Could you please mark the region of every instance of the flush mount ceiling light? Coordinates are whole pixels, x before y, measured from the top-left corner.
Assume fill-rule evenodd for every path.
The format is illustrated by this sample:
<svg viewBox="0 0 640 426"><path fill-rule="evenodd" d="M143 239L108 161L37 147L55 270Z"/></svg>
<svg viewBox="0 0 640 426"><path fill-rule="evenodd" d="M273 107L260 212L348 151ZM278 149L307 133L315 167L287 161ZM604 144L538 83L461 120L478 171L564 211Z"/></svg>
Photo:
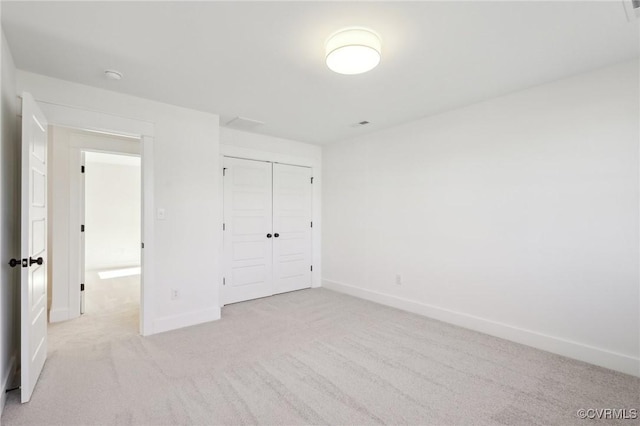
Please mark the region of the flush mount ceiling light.
<svg viewBox="0 0 640 426"><path fill-rule="evenodd" d="M326 64L333 71L342 74L352 75L366 72L376 67L380 61L381 55L381 42L379 36L371 30L363 28L347 28L333 34L326 42Z"/></svg>
<svg viewBox="0 0 640 426"><path fill-rule="evenodd" d="M121 80L123 76L121 72L114 70L106 70L104 71L105 77L109 80Z"/></svg>

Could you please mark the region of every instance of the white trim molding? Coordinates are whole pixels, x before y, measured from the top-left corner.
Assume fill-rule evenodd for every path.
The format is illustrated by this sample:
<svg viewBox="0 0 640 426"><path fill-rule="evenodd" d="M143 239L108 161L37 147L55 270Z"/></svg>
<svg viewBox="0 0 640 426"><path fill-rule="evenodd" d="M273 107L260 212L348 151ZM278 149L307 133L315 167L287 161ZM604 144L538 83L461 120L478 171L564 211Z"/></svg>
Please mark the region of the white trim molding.
<svg viewBox="0 0 640 426"><path fill-rule="evenodd" d="M69 309L65 308L51 308L49 314L49 322L52 323L56 322L65 321L69 319L70 318Z"/></svg>
<svg viewBox="0 0 640 426"><path fill-rule="evenodd" d="M549 352L589 363L635 376L640 377L640 359L557 337L544 334L475 316L374 291L360 288L351 285L330 280L322 279L323 287L332 290L360 298L466 328Z"/></svg>
<svg viewBox="0 0 640 426"><path fill-rule="evenodd" d="M154 136L154 124L148 122L126 118L107 113L94 111L37 100L39 106L49 121L50 124L80 130L89 130L101 133L132 137L138 138L142 136Z"/></svg>
<svg viewBox="0 0 640 426"><path fill-rule="evenodd" d="M159 318L156 318L153 322L153 328L149 334L153 334L160 333L200 324L218 320L221 318L221 309L218 307L203 310Z"/></svg>
<svg viewBox="0 0 640 426"><path fill-rule="evenodd" d="M141 139L141 148L140 152L142 164L142 233L141 280L140 284L141 286L140 323L140 332L143 336L147 336L153 333L151 326L153 317L152 304L152 294L151 289L154 282L154 266L153 262L155 246L154 187L153 136L143 135Z"/></svg>

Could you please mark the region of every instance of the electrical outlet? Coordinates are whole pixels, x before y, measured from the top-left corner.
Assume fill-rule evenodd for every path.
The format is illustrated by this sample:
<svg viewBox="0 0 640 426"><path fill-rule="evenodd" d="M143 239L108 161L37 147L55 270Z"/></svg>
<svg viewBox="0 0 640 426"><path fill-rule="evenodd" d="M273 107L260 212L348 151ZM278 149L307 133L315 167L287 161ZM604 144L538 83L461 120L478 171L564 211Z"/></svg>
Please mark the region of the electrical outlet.
<svg viewBox="0 0 640 426"><path fill-rule="evenodd" d="M396 286L397 285L402 285L402 278L401 274L396 274L395 279Z"/></svg>
<svg viewBox="0 0 640 426"><path fill-rule="evenodd" d="M179 291L176 289L171 289L171 298L172 300L176 300L179 299Z"/></svg>

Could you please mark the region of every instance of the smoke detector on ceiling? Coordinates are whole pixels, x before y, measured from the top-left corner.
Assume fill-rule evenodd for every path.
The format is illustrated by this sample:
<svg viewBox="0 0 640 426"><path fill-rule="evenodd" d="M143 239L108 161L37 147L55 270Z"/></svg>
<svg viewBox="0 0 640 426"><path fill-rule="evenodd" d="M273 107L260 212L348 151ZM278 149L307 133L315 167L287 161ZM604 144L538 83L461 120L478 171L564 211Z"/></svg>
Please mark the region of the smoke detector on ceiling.
<svg viewBox="0 0 640 426"><path fill-rule="evenodd" d="M238 116L226 122L226 126L242 129L248 130L265 124L264 122Z"/></svg>
<svg viewBox="0 0 640 426"><path fill-rule="evenodd" d="M632 22L633 21L640 18L640 0L623 0L623 3L627 17L628 21Z"/></svg>
<svg viewBox="0 0 640 426"><path fill-rule="evenodd" d="M121 72L114 70L109 69L104 71L105 78L109 80L112 80L117 81L122 79L123 78L123 74Z"/></svg>

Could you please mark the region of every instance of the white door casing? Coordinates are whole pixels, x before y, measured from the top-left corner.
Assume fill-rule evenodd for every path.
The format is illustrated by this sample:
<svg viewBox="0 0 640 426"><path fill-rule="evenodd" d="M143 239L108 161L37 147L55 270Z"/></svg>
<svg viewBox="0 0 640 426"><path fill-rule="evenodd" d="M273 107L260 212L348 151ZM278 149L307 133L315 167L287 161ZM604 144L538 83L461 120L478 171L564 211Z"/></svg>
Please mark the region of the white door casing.
<svg viewBox="0 0 640 426"><path fill-rule="evenodd" d="M312 245L311 241L312 229L312 206L311 169L307 167L279 164L273 164L273 229L275 237L273 243L274 293L282 293L311 287Z"/></svg>
<svg viewBox="0 0 640 426"><path fill-rule="evenodd" d="M80 183L80 194L83 200L80 204L80 213L79 211L81 225L80 234L80 248L79 252L80 276L80 314L85 314L85 274L86 239L85 228L86 207L84 201L86 197L85 192L86 176L85 174L86 158L84 150L81 154L81 171L79 185Z"/></svg>
<svg viewBox="0 0 640 426"><path fill-rule="evenodd" d="M224 225L223 239L225 274L223 285L223 303L226 304L273 295L272 280L272 172L271 163L230 158L224 158Z"/></svg>
<svg viewBox="0 0 640 426"><path fill-rule="evenodd" d="M47 273L46 269L47 251L47 121L30 93L24 93L22 99L22 135L21 226L21 255L23 263L21 273L21 399L23 403L29 401L45 362L47 351Z"/></svg>

